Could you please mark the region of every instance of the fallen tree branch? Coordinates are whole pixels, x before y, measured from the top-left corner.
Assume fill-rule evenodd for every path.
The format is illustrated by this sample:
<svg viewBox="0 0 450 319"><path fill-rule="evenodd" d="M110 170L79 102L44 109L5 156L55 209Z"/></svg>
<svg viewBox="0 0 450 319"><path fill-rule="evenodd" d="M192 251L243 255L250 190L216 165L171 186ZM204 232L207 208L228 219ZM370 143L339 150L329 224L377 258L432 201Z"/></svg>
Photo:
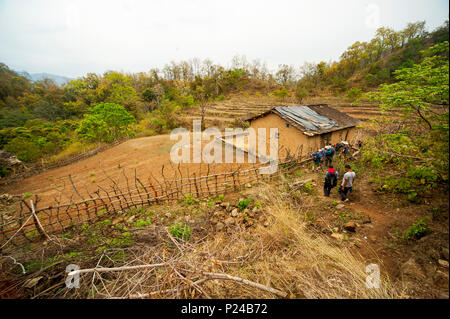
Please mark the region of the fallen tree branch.
<svg viewBox="0 0 450 319"><path fill-rule="evenodd" d="M16 259L8 255L4 255L6 256L0 256L3 258L8 258L12 259L14 264L16 264L20 266L22 270L22 273L25 274L26 272L24 266L20 263L16 261Z"/></svg>
<svg viewBox="0 0 450 319"><path fill-rule="evenodd" d="M202 274L209 277L198 280L194 282L190 282L186 288L193 286L197 286L202 283L211 280L227 280L239 283L271 293L282 298L288 298L288 293L251 281L242 278L221 273L202 272ZM155 291L148 293L144 294L140 293L130 295L126 297L117 297L113 299L126 299L147 298L164 293L175 292L179 290L176 288L174 289L167 289L159 291Z"/></svg>
<svg viewBox="0 0 450 319"><path fill-rule="evenodd" d="M178 292L180 290L177 288L174 288L170 289L166 289L158 291L154 291L149 293L138 293L129 295L125 297L113 297L110 299L131 299L148 298L166 293ZM206 279L201 279L194 282L189 282L188 286L184 289L188 288L192 286L198 285L208 280L210 280L210 278L204 278Z"/></svg>
<svg viewBox="0 0 450 319"><path fill-rule="evenodd" d="M29 220L34 216L32 215L30 215L27 219L17 231L0 247L0 250L8 244L27 224Z"/></svg>
<svg viewBox="0 0 450 319"><path fill-rule="evenodd" d="M169 261L164 263L152 264L139 265L135 266L130 266L116 267L110 268L102 267L86 269L75 270L68 273L68 276L72 276L83 273L98 272L112 272L119 271L132 270L149 268L156 267L160 267L169 265Z"/></svg>
<svg viewBox="0 0 450 319"><path fill-rule="evenodd" d="M297 181L289 185L291 189L292 188L295 188L300 187L304 185L309 182L311 182L314 180L312 179L307 179L305 180Z"/></svg>
<svg viewBox="0 0 450 319"><path fill-rule="evenodd" d="M238 277L222 273L218 273L202 272L203 275L210 277L207 279L212 280L216 279L223 280L229 280L235 282L241 283L248 286L269 292L273 294L283 298L287 298L288 294L288 293L254 282Z"/></svg>

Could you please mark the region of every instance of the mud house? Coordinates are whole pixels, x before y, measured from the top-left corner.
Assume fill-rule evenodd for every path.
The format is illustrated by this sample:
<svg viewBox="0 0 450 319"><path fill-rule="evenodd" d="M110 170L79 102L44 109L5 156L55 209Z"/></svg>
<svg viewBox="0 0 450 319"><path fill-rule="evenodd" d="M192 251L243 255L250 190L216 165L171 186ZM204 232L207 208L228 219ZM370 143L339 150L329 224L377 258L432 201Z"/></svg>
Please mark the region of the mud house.
<svg viewBox="0 0 450 319"><path fill-rule="evenodd" d="M257 132L259 128L265 128L267 140L270 135L270 128L278 128L278 133L275 137L277 138L280 151L279 156L283 156L287 149L292 154L299 151L301 148L303 154L310 153L326 145L333 144L343 140L347 141L351 141L355 133L355 128L358 123L357 120L325 104L315 104L317 105L299 106L287 106L275 107L261 114L247 119L251 127ZM267 141L267 148L270 142Z"/></svg>

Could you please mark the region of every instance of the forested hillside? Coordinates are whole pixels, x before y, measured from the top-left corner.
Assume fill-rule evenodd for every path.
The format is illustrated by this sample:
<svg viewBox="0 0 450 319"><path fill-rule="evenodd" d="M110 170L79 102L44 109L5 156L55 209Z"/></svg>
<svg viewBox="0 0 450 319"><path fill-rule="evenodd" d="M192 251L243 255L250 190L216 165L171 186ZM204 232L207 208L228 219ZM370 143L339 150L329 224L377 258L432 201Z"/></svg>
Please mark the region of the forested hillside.
<svg viewBox="0 0 450 319"><path fill-rule="evenodd" d="M428 56L440 55L448 63L448 45L439 46L438 52L431 50L424 55L423 51L448 40L448 20L441 27L428 33L423 22L410 23L404 30L396 31L389 28L379 28L370 42L356 42L343 53L338 61L331 62L307 63L299 69L286 65L279 65L278 70L270 71L265 64L259 61L247 62L245 57L234 57L230 67L218 65L209 60L201 61L195 58L189 61L171 62L162 69L153 69L146 72L131 74L109 71L101 75L92 73L72 81L61 88L49 79L33 82L9 69L5 64L0 64L0 147L26 162L32 162L44 158L53 160L88 149L96 143L105 143L132 134L151 135L162 133L181 125L183 111L195 108L205 109L210 101L227 99L229 95L247 92L281 99L288 96L295 97L299 103L309 96L319 96L325 91L352 101L362 97L365 92L375 90L382 83L392 84L401 81L402 77L396 70L414 68ZM440 96L439 103L448 104L448 85L447 98ZM119 120L112 123L108 114L116 114ZM6 175L7 169L2 169L2 175Z"/></svg>

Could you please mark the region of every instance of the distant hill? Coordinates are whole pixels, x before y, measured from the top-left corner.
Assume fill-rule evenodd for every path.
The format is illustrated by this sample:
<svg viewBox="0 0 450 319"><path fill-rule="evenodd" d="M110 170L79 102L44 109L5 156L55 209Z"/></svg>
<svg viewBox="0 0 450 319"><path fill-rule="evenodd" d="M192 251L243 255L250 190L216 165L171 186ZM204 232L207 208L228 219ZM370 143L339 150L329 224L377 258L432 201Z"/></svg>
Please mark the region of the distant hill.
<svg viewBox="0 0 450 319"><path fill-rule="evenodd" d="M46 73L36 73L30 74L26 72L16 72L19 74L27 78L31 81L33 82L42 80L47 78L53 80L57 85L61 86L74 79L62 76Z"/></svg>

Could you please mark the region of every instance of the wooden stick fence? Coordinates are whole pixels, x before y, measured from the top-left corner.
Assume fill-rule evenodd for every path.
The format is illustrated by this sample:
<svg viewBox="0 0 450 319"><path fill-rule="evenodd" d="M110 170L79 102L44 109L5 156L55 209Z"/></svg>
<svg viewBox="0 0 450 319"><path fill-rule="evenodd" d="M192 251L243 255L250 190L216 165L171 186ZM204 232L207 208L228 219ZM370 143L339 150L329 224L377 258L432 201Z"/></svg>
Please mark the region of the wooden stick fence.
<svg viewBox="0 0 450 319"><path fill-rule="evenodd" d="M54 163L49 163L44 161L35 163L30 165L24 170L20 170L16 173L0 181L0 186L9 184L40 173L48 170L61 167L77 162L95 155L103 151L118 145L122 143L127 140L126 137L125 139L121 139L105 145L100 146L96 148L83 153L70 156Z"/></svg>
<svg viewBox="0 0 450 319"><path fill-rule="evenodd" d="M145 185L137 176L135 171L132 181L124 174L127 186L121 187L111 178L112 184L109 191L99 185L97 191L90 193L86 187L87 196L82 196L69 175L69 177L73 190L69 203L60 203L61 199L55 198L55 205L38 208L39 198L36 194L33 201L23 199L19 204L19 210L14 219L5 221L0 214L0 251L10 244L14 246L20 246L24 244L40 240L50 234L63 232L71 227L92 221L99 220L107 215L113 215L139 207L152 205L163 201L184 200L188 194L193 197L202 198L218 195L237 190L244 185L255 181L272 179L287 171L289 171L300 163L308 161L310 159L303 160L299 157L287 157L283 162L279 162L277 171L272 175L261 174L260 168L269 166L265 164L255 164L251 167L243 169L239 167L232 171L221 173L215 173L215 166L207 165L207 176L198 176L194 173L186 178L182 176L180 166L171 168L175 177L169 180L165 176L165 166L162 167L162 181L158 180L150 173L151 177ZM71 200L76 195L78 200Z"/></svg>

